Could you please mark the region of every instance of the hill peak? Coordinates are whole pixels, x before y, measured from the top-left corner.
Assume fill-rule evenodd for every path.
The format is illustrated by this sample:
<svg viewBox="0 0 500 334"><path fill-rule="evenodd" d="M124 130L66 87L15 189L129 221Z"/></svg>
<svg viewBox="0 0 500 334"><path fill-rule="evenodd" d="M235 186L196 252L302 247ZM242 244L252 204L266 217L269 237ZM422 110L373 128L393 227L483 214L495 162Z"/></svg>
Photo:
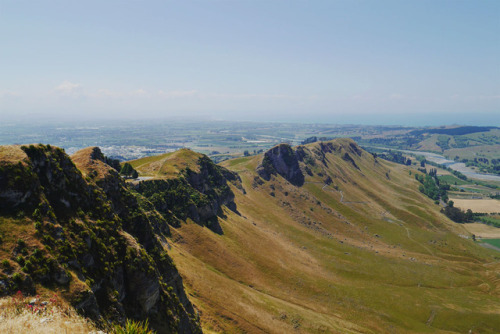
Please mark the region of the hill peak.
<svg viewBox="0 0 500 334"><path fill-rule="evenodd" d="M152 156L129 161L133 168L137 170L141 176L148 176L156 178L169 178L176 177L184 170L189 169L196 172L199 172L199 168L198 161L203 155L186 148L184 148L176 151L155 156Z"/></svg>
<svg viewBox="0 0 500 334"><path fill-rule="evenodd" d="M4 146L0 146L0 164L11 164L26 160L28 158L26 154L21 148L21 146L17 145L8 145Z"/></svg>
<svg viewBox="0 0 500 334"><path fill-rule="evenodd" d="M278 174L282 176L291 183L297 186L301 186L304 182L304 176L299 166L299 160L296 152L290 145L282 143L265 152L261 163L257 168L258 175L266 180L270 179L271 175Z"/></svg>
<svg viewBox="0 0 500 334"><path fill-rule="evenodd" d="M71 160L84 175L91 175L100 179L105 177L114 170L112 167L105 163L105 158L102 152L99 147L90 147L79 150L71 156Z"/></svg>

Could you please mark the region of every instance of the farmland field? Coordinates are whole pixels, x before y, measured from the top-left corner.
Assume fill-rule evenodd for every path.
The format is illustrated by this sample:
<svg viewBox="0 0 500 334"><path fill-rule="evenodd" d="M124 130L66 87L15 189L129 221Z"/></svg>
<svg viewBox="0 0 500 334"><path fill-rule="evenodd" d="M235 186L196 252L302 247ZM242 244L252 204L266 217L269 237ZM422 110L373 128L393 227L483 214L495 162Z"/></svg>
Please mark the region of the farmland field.
<svg viewBox="0 0 500 334"><path fill-rule="evenodd" d="M490 213L500 212L500 201L493 199L452 199L455 206L464 210L471 209L473 212Z"/></svg>
<svg viewBox="0 0 500 334"><path fill-rule="evenodd" d="M484 224L480 223L470 223L466 224L463 224L464 227L469 233L474 234L479 238L496 238L500 239L500 228L498 228Z"/></svg>
<svg viewBox="0 0 500 334"><path fill-rule="evenodd" d="M495 247L500 248L500 239L483 239L482 241L491 245Z"/></svg>

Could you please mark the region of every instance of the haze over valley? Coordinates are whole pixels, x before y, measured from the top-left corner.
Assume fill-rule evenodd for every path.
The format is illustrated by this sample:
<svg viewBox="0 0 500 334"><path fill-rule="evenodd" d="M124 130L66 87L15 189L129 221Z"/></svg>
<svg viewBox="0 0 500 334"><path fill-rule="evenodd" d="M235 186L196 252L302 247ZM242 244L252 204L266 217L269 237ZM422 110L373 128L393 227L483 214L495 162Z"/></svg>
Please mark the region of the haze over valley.
<svg viewBox="0 0 500 334"><path fill-rule="evenodd" d="M0 333L104 333L108 334L199 333L499 333L500 319L500 2L496 1L206 1L89 1L0 1L0 163Z"/></svg>

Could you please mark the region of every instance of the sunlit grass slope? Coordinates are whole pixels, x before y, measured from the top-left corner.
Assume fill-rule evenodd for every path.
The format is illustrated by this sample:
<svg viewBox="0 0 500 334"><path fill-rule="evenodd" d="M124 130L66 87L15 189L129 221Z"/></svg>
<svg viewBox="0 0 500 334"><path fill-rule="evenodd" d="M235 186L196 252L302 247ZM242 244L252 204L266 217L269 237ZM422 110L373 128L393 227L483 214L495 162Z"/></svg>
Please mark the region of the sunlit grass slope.
<svg viewBox="0 0 500 334"><path fill-rule="evenodd" d="M195 172L198 172L197 160L202 156L202 154L194 152L188 149L183 149L173 152L156 156L152 156L130 161L131 166L139 172L141 176L146 176L158 178L168 178L175 177L184 169L189 168Z"/></svg>
<svg viewBox="0 0 500 334"><path fill-rule="evenodd" d="M496 333L500 327L500 254L481 247L459 236L468 234L461 226L450 221L439 212L440 207L418 192L418 185L408 167L389 163L375 158L347 138L330 142L310 144L303 148L306 157L299 164L305 175L305 183L300 187L294 186L277 174L268 181L261 180L255 171L263 155L226 161L222 166L239 173L245 191L235 188L237 213L226 209L220 221L224 234L219 235L190 222L172 230L171 254L183 278L191 299L200 311L203 327L209 332L252 333L465 333ZM169 170L169 159L161 158L161 170ZM172 168L191 164L184 160ZM141 172L141 164L136 161L133 166ZM153 168L147 170L146 175L156 175Z"/></svg>

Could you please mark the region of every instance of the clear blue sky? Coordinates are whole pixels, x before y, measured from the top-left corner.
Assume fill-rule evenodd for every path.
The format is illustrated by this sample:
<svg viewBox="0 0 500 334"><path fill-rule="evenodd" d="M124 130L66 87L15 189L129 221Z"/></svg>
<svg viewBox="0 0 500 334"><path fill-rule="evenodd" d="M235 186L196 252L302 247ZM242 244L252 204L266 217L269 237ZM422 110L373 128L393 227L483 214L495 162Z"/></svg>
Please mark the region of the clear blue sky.
<svg viewBox="0 0 500 334"><path fill-rule="evenodd" d="M388 123L410 124L475 123L500 125L500 1L328 1L228 0L208 1L44 1L0 0L0 117L72 115L91 117L164 117L179 116L242 120L311 121L342 123Z"/></svg>

